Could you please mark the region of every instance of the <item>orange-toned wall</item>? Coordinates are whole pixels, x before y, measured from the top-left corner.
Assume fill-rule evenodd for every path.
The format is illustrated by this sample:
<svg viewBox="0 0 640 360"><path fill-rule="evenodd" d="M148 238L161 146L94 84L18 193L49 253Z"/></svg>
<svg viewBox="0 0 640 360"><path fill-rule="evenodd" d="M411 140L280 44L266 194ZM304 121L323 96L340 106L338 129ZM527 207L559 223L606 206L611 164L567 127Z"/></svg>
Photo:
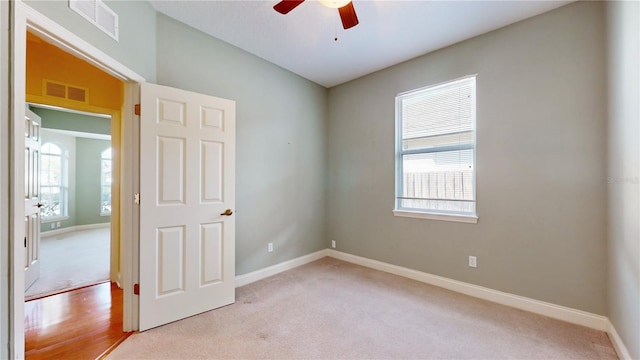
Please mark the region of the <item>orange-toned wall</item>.
<svg viewBox="0 0 640 360"><path fill-rule="evenodd" d="M26 84L27 101L47 104L72 108L79 110L91 111L86 105L120 111L123 103L123 82L118 79L87 63L28 33L27 40ZM59 99L52 97L43 98L43 83L44 79L89 89L87 104L78 101Z"/></svg>
<svg viewBox="0 0 640 360"><path fill-rule="evenodd" d="M32 103L56 106L69 109L106 114L111 116L111 137L113 152L112 212L111 217L111 258L110 275L111 281L118 281L120 270L120 207L120 181L121 117L124 89L124 82L40 39L31 33L27 33L26 88L26 101ZM43 79L88 89L88 103L49 96L43 96Z"/></svg>

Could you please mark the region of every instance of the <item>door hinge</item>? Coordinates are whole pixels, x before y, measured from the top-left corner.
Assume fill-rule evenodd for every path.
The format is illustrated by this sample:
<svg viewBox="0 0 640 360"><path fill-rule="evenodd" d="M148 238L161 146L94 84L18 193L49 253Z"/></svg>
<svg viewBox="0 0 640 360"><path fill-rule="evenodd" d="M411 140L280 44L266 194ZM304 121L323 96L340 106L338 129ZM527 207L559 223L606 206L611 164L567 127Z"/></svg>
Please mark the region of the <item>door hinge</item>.
<svg viewBox="0 0 640 360"><path fill-rule="evenodd" d="M133 289L134 295L139 295L139 284L137 283L135 284L134 285L134 291Z"/></svg>
<svg viewBox="0 0 640 360"><path fill-rule="evenodd" d="M135 104L134 107L134 114L140 116L141 109L140 104Z"/></svg>
<svg viewBox="0 0 640 360"><path fill-rule="evenodd" d="M136 193L135 195L134 193L134 203L138 205L140 204L140 193Z"/></svg>
<svg viewBox="0 0 640 360"><path fill-rule="evenodd" d="M27 245L27 238L25 235L24 240L24 246L26 249Z"/></svg>

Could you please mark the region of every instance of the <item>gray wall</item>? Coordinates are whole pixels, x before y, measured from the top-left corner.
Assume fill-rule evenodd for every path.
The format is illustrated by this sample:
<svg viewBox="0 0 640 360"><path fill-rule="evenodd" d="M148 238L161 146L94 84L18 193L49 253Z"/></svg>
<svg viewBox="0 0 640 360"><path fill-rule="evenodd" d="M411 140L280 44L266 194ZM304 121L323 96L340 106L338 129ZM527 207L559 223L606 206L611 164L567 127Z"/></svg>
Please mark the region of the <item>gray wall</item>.
<svg viewBox="0 0 640 360"><path fill-rule="evenodd" d="M242 274L327 247L329 239L338 241L338 250L550 302L609 316L634 357L640 357L638 319L638 200L638 139L637 108L637 68L627 67L638 62L637 40L638 18L637 3L610 3L606 25L603 3L579 2L461 43L337 87L329 91L247 53L154 12L147 2L107 2L121 15L121 42L117 43L68 10L67 1L51 2L26 2L153 82L237 100L237 274ZM478 139L477 176L479 224L467 224L393 217L394 161L394 96L400 92L474 73L478 73ZM466 267L467 255L478 255L478 269ZM609 56L610 85L607 91L605 54ZM266 243L275 241L276 251L268 255ZM605 49L607 29L611 47ZM609 142L609 168L605 156Z"/></svg>
<svg viewBox="0 0 640 360"><path fill-rule="evenodd" d="M32 110L42 118L42 127L51 129L68 130L96 134L111 135L111 119L109 118L99 117L41 108L32 107Z"/></svg>
<svg viewBox="0 0 640 360"><path fill-rule="evenodd" d="M53 222L56 229L70 227L76 225L76 215L77 211L76 202L76 156L77 152L76 145L76 137L55 132L49 131L45 128L43 128L41 139L41 145L50 142L59 146L67 152L67 165L68 173L67 184L68 188L67 199L67 213L63 218L43 219L41 223L41 231L43 234L48 231L53 230L51 226ZM57 223L60 223L60 227L57 227ZM38 110L33 108L30 110Z"/></svg>
<svg viewBox="0 0 640 360"><path fill-rule="evenodd" d="M51 1L42 1L26 0L25 3L75 34L144 77L148 81L154 81L156 76L155 57L155 11L147 1L114 1L108 0L104 2L119 15L119 41L116 41L69 8L69 2L61 0Z"/></svg>
<svg viewBox="0 0 640 360"><path fill-rule="evenodd" d="M328 155L329 182L328 241L333 238L341 251L499 290L599 314L606 314L605 288L606 266L606 187L605 158L606 104L604 20L602 3L578 2L330 89L329 96ZM472 224L394 217L391 211L394 205L394 98L397 93L476 73L477 77L477 198L478 224ZM478 256L478 267L474 269L467 266L468 255Z"/></svg>
<svg viewBox="0 0 640 360"><path fill-rule="evenodd" d="M609 213L608 252L608 316L634 359L640 359L640 193L639 189L640 167L640 104L640 2L608 2L607 7L609 71L609 81L608 166Z"/></svg>
<svg viewBox="0 0 640 360"><path fill-rule="evenodd" d="M242 274L326 248L325 223L325 154L327 90L322 87L228 44L197 31L158 13L157 23L158 83L170 86L220 97L235 100L237 113L236 162L237 229L236 236L236 273ZM268 242L274 242L274 252L267 253Z"/></svg>
<svg viewBox="0 0 640 360"><path fill-rule="evenodd" d="M100 216L100 166L101 152L112 145L109 140L101 140L77 137L50 132L43 136L43 144L49 138L70 138L74 145L65 147L73 152L69 158L70 163L68 210L68 218L63 220L53 220L62 224L55 229L81 225L86 225L110 222L110 216ZM30 108L42 118L42 127L46 129L67 130L88 133L110 135L111 131L111 118L106 118L35 107ZM43 221L40 228L43 233L52 230L50 222Z"/></svg>
<svg viewBox="0 0 640 360"><path fill-rule="evenodd" d="M111 142L107 140L101 140L77 137L76 140L76 147L77 151L76 158L76 201L75 205L76 209L76 225L86 225L110 222L110 216L100 216L101 194L101 153L111 146Z"/></svg>
<svg viewBox="0 0 640 360"><path fill-rule="evenodd" d="M77 137L70 137L75 144L73 150L75 154L69 157L69 161L74 163L69 165L68 215L66 219L54 219L53 222L60 222L61 226L55 229L70 227L73 226L106 223L110 223L110 216L100 216L100 206L101 202L100 195L100 179L101 153L112 145L110 141ZM51 227L51 221L43 221L41 225L41 233L53 230Z"/></svg>

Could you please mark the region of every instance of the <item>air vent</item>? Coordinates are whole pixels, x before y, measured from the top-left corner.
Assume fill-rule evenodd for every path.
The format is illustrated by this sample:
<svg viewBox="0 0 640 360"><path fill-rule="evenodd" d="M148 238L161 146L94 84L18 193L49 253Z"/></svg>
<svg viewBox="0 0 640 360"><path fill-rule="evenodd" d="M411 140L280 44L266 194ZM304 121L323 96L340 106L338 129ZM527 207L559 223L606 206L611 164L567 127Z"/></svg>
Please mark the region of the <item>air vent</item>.
<svg viewBox="0 0 640 360"><path fill-rule="evenodd" d="M61 84L50 82L45 82L45 86L46 90L45 92L47 96L51 96L61 98L66 98L66 86Z"/></svg>
<svg viewBox="0 0 640 360"><path fill-rule="evenodd" d="M96 22L96 1L92 0L70 0L69 4L71 9L78 13L92 22Z"/></svg>
<svg viewBox="0 0 640 360"><path fill-rule="evenodd" d="M67 97L68 99L77 101L86 102L86 91L85 89L69 86L67 89Z"/></svg>
<svg viewBox="0 0 640 360"><path fill-rule="evenodd" d="M117 41L119 40L118 23L118 15L101 0L69 0L69 7L83 17Z"/></svg>
<svg viewBox="0 0 640 360"><path fill-rule="evenodd" d="M88 89L86 88L76 86L48 80L44 80L44 92L45 96L53 97L70 100L86 103L88 103Z"/></svg>

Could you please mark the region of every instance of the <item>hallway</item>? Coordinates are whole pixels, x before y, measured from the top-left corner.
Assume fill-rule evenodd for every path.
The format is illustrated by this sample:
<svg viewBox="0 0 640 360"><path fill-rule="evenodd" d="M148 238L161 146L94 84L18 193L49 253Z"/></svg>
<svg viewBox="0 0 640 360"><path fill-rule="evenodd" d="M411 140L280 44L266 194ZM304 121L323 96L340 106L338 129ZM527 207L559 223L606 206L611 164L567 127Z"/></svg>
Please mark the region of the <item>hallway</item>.
<svg viewBox="0 0 640 360"><path fill-rule="evenodd" d="M114 284L104 283L25 302L25 353L27 359L49 359L53 358L76 359L94 359L101 358L123 341L132 333L122 333L122 299L123 291Z"/></svg>

